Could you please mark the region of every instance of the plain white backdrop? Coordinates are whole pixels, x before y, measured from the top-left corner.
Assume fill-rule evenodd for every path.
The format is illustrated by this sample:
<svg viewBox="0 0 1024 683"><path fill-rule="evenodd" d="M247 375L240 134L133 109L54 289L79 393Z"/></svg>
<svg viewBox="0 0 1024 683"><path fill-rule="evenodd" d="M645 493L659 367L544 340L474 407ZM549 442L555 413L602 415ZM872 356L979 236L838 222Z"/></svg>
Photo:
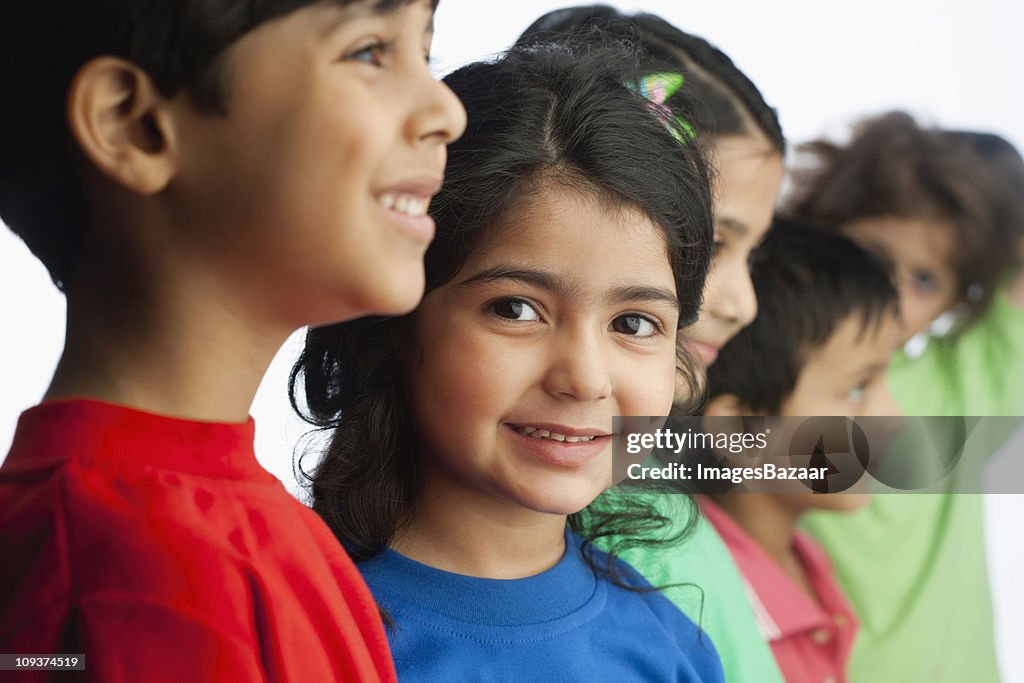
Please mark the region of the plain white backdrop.
<svg viewBox="0 0 1024 683"><path fill-rule="evenodd" d="M684 2L677 0L651 0L643 4L608 2L622 9L652 11L688 31L705 36L731 56L778 109L789 141L798 143L824 134L841 135L849 122L861 116L895 108L907 109L927 121L945 126L995 131L1024 149L1024 96L1022 90L1024 4L1016 0L861 0L853 3L815 0L711 0ZM7 450L19 412L40 400L63 345L64 298L52 287L44 269L17 238L4 228L0 235L0 461ZM567 5L549 0L442 0L437 14L434 53L439 73L502 50L540 14ZM1024 519L1024 496L990 496L985 509L1004 678L1010 683L1024 681L1024 586L1016 578L1024 572L1024 546L1017 521ZM306 429L291 413L285 394L287 372L301 344L301 335L290 338L268 373L251 410L257 421L257 452L263 465L294 490L293 464L296 442ZM1004 457L1022 457L1024 438L1007 447Z"/></svg>

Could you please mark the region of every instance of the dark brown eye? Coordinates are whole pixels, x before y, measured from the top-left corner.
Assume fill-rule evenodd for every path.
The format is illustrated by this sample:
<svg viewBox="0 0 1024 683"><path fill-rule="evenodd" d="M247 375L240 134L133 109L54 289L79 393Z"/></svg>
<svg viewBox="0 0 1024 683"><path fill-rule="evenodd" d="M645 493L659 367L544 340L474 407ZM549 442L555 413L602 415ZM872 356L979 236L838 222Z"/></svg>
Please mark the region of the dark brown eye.
<svg viewBox="0 0 1024 683"><path fill-rule="evenodd" d="M526 301L522 299L510 298L496 301L490 304L490 308L493 313L499 317L509 320L524 321L535 321L540 319L535 309Z"/></svg>
<svg viewBox="0 0 1024 683"><path fill-rule="evenodd" d="M660 332L659 326L652 320L644 316L637 314L626 314L619 317L612 321L611 327L615 331L619 333L631 336L644 337L650 337Z"/></svg>

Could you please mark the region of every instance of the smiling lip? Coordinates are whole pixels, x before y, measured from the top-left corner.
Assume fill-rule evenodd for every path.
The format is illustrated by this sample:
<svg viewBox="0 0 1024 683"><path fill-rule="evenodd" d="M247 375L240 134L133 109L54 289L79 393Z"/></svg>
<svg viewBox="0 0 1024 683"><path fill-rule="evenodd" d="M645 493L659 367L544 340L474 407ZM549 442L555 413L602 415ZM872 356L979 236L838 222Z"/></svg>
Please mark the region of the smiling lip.
<svg viewBox="0 0 1024 683"><path fill-rule="evenodd" d="M689 348L697 354L706 366L710 366L716 361L721 347L693 340L687 340L686 343Z"/></svg>
<svg viewBox="0 0 1024 683"><path fill-rule="evenodd" d="M385 188L376 193L375 198L378 204L392 222L398 226L404 233L423 245L428 245L432 240L436 231L435 221L424 211L431 198L440 191L442 184L442 177L431 174L413 177ZM413 215L398 209L402 205L408 207L410 203L418 204L425 213L421 215ZM390 205L381 204L386 196Z"/></svg>
<svg viewBox="0 0 1024 683"><path fill-rule="evenodd" d="M566 469L580 468L601 454L610 444L610 435L607 431L587 428L577 429L561 425L542 423L506 423L507 432L520 448L533 457L547 464ZM572 442L529 436L517 431L525 427L533 427L553 433L573 437L593 437L589 440Z"/></svg>
<svg viewBox="0 0 1024 683"><path fill-rule="evenodd" d="M387 193L408 194L426 198L432 197L438 193L442 186L443 176L434 174L425 174L408 178L404 180L388 186L376 192L378 195Z"/></svg>

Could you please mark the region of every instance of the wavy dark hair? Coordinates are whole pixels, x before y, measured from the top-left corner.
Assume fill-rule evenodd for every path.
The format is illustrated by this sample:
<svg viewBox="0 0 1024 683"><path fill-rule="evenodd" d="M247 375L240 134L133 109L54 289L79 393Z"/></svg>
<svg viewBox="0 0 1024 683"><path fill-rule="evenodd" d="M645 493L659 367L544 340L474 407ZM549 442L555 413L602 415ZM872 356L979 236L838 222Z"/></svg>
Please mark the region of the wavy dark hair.
<svg viewBox="0 0 1024 683"><path fill-rule="evenodd" d="M606 5L595 4L570 7L549 12L535 21L518 39L519 44L548 41L567 36L592 35L594 30L634 42L644 50L648 70L666 69L683 73L686 80L683 87L665 103L686 118L698 135L710 140L718 136L762 134L768 139L774 152L785 155L786 143L776 110L767 103L760 91L726 54L700 36L684 32L656 15L646 13L626 14Z"/></svg>
<svg viewBox="0 0 1024 683"><path fill-rule="evenodd" d="M991 302L999 281L1009 268L1020 265L1017 246L1024 230L1024 159L1010 143L996 135L963 131L949 131L920 125L909 114L897 111L864 120L855 126L852 139L846 145L822 139L801 146L802 168L794 174L794 189L785 209L787 215L830 229L839 229L855 220L888 216L949 221L957 242L954 267L958 280L958 294L968 313L961 329L981 315Z"/></svg>
<svg viewBox="0 0 1024 683"><path fill-rule="evenodd" d="M462 100L468 112L468 129L450 148L445 186L430 208L439 231L426 256L427 292L445 284L455 275L472 251L505 227L504 219L533 199L547 185L570 187L614 210L616 206L637 209L663 231L681 310L680 328L697 316L713 243L709 169L697 144L680 144L644 99L622 85L636 76L634 54L612 45L599 50L565 44L514 48L493 61L469 64L444 79ZM395 340L409 330L410 316L363 319L309 330L301 357L292 370L289 389L293 408L330 438L312 474L306 474L314 507L357 562L382 552L416 509L422 481L416 429L407 406ZM569 526L589 543L599 537L615 537L611 555L670 523L629 498L614 505L596 505L569 517ZM693 364L680 355L680 370L693 381ZM606 567L593 567L616 578L611 556Z"/></svg>

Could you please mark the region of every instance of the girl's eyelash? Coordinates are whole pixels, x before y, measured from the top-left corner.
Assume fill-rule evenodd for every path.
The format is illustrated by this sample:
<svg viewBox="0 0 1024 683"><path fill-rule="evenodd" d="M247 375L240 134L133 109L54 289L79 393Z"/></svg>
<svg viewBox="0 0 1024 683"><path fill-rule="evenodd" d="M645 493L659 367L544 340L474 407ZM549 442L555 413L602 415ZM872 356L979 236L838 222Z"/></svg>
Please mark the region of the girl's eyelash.
<svg viewBox="0 0 1024 683"><path fill-rule="evenodd" d="M485 311L506 323L513 324L531 322L535 322L540 319L539 308L536 304L525 298L516 296L506 296L489 301L484 306ZM504 306L510 307L511 312L516 313L515 306L522 306L530 309L537 319L521 320L516 317L511 317L499 314L498 309ZM515 315L521 314L521 311Z"/></svg>
<svg viewBox="0 0 1024 683"><path fill-rule="evenodd" d="M711 257L714 258L721 250L724 247L725 241L721 239L716 236L713 242L711 252Z"/></svg>
<svg viewBox="0 0 1024 683"><path fill-rule="evenodd" d="M629 312L618 315L613 321L613 325L616 320L631 317L639 318L651 324L654 329L654 333L649 335L626 335L638 339L649 339L663 335L665 332L665 327L660 320L652 316L643 313L635 312Z"/></svg>
<svg viewBox="0 0 1024 683"><path fill-rule="evenodd" d="M489 314L507 324L519 324L537 322L541 322L540 306L526 298L518 296L507 296L491 300L484 304L483 309ZM647 314L636 312L626 312L615 317L610 325L614 326L616 321L631 317L640 319L651 325L654 330L652 334L640 335L635 335L622 332L625 336L640 340L646 340L665 335L665 325L657 318ZM535 316L524 320L518 317L526 311L516 307L525 307ZM507 312L513 315L504 315L498 311L504 307L508 307Z"/></svg>

